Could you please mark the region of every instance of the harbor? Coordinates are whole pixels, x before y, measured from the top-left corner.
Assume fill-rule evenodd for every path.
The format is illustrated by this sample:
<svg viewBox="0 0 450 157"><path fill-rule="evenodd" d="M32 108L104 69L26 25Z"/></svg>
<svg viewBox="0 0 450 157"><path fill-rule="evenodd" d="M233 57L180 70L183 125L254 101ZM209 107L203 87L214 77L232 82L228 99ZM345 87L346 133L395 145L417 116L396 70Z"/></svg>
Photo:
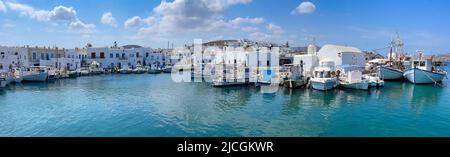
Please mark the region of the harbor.
<svg viewBox="0 0 450 157"><path fill-rule="evenodd" d="M417 51L418 56L407 56L402 50L401 39L397 37L385 47L387 58L368 58L366 53L355 47L327 44L319 47L312 42L305 44L303 51L295 52L286 44L259 43L247 40L231 40L196 43L182 48L153 49L134 45L118 46L117 41L110 47L96 48L89 44L82 48L69 49L29 47L1 47L2 58L0 100L1 124L0 136L181 136L335 136L449 136L450 119L447 113L450 111L450 103L444 96L450 94L447 76L448 62L438 62L431 56L425 56L422 50ZM201 45L200 49L195 47Z"/></svg>
<svg viewBox="0 0 450 157"><path fill-rule="evenodd" d="M126 74L86 76L75 79L62 79L47 83L37 82L10 86L0 92L0 136L67 137L162 137L191 137L212 137L221 136L234 137L287 136L291 137L340 136L350 137L367 136L411 136L418 137L449 136L450 120L450 103L446 96L450 94L450 89L427 85L415 85L408 82L386 82L382 90L373 89L367 90L335 89L325 92L303 88L297 89L283 88L274 93L261 93L259 88L251 85L222 88L213 88L207 83L173 83L170 74L163 74L156 75Z"/></svg>

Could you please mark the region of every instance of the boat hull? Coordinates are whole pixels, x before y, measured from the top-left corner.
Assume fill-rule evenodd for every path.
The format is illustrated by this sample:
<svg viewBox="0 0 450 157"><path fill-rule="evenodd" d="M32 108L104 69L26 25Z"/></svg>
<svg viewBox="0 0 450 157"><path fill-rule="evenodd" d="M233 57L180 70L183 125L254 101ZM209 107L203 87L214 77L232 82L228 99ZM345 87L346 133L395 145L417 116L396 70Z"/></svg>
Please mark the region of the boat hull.
<svg viewBox="0 0 450 157"><path fill-rule="evenodd" d="M1 79L0 82L0 88L2 88L6 87L7 83L8 82L4 79Z"/></svg>
<svg viewBox="0 0 450 157"><path fill-rule="evenodd" d="M23 78L19 77L15 77L14 79L14 83L21 83L23 80Z"/></svg>
<svg viewBox="0 0 450 157"><path fill-rule="evenodd" d="M32 74L23 76L23 81L28 82L43 82L47 80L47 75L48 77L47 73L41 73L37 74Z"/></svg>
<svg viewBox="0 0 450 157"><path fill-rule="evenodd" d="M172 73L172 68L165 68L163 71L163 73Z"/></svg>
<svg viewBox="0 0 450 157"><path fill-rule="evenodd" d="M154 70L152 69L147 71L149 72L147 73L152 74L158 74L162 72L159 70Z"/></svg>
<svg viewBox="0 0 450 157"><path fill-rule="evenodd" d="M317 81L313 79L311 79L310 82L313 89L325 91L328 90L330 90L336 87L337 81L335 80L330 79L330 80L321 81Z"/></svg>
<svg viewBox="0 0 450 157"><path fill-rule="evenodd" d="M384 67L382 66L378 68L380 75L383 79L384 80L399 80L404 78L403 76L403 72L397 69L396 69L389 67Z"/></svg>
<svg viewBox="0 0 450 157"><path fill-rule="evenodd" d="M76 72L69 72L68 77L71 78L76 78L80 75Z"/></svg>
<svg viewBox="0 0 450 157"><path fill-rule="evenodd" d="M361 82L353 83L348 83L344 82L346 83L343 82L339 84L341 87L346 88L352 89L367 90L369 89L369 83L365 81Z"/></svg>
<svg viewBox="0 0 450 157"><path fill-rule="evenodd" d="M405 70L404 77L406 77L408 81L414 84L428 84L438 82L440 82L445 78L446 74L447 73L440 73L422 70L417 68L413 68L406 71Z"/></svg>

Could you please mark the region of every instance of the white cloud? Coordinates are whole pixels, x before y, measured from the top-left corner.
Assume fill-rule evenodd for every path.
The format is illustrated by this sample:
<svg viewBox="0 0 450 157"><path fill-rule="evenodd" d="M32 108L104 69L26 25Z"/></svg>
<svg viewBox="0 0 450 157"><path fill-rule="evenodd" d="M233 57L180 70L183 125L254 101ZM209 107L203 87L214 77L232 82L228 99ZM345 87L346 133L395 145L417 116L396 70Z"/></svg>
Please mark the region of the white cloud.
<svg viewBox="0 0 450 157"><path fill-rule="evenodd" d="M141 25L142 21L141 17L137 16L135 16L131 18L126 20L124 24L124 27L127 28L137 27Z"/></svg>
<svg viewBox="0 0 450 157"><path fill-rule="evenodd" d="M62 23L68 26L70 30L74 30L83 33L87 33L92 32L94 28L95 30L95 25L93 24L86 24L81 21L77 16L77 13L74 8L70 7L63 6L61 5L54 7L54 9L49 11L47 10L36 10L32 7L25 4L18 3L12 2L6 2L6 6L11 10L19 12L21 15L28 16L33 19L40 21L56 23Z"/></svg>
<svg viewBox="0 0 450 157"><path fill-rule="evenodd" d="M291 12L294 14L298 13L303 14L307 14L312 13L316 10L316 6L311 2L307 1L306 2L302 2L296 9Z"/></svg>
<svg viewBox="0 0 450 157"><path fill-rule="evenodd" d="M93 24L86 24L79 20L74 21L69 24L69 29L77 32L84 33L92 33L95 29L96 26Z"/></svg>
<svg viewBox="0 0 450 157"><path fill-rule="evenodd" d="M0 11L6 12L6 6L3 1L0 0Z"/></svg>
<svg viewBox="0 0 450 157"><path fill-rule="evenodd" d="M109 25L113 27L117 27L116 19L113 16L111 12L107 12L103 14L101 18L101 23L106 24L104 25Z"/></svg>
<svg viewBox="0 0 450 157"><path fill-rule="evenodd" d="M270 31L274 34L278 35L284 33L284 31L280 26L270 23L266 26L266 29Z"/></svg>
<svg viewBox="0 0 450 157"><path fill-rule="evenodd" d="M230 21L233 24L238 26L244 23L256 24L260 24L264 22L265 20L265 19L261 17L251 18L245 17L247 18L238 17Z"/></svg>
<svg viewBox="0 0 450 157"><path fill-rule="evenodd" d="M247 26L246 27L242 27L241 30L244 31L249 32L253 32L259 30L257 27Z"/></svg>
<svg viewBox="0 0 450 157"><path fill-rule="evenodd" d="M144 19L137 16L128 19L124 24L125 28L140 27L138 30L138 35L144 37L151 32L152 37L156 34L173 34L173 32L201 32L222 31L233 27L233 22L229 21L224 18L224 11L231 6L239 4L248 4L253 0L175 0L170 2L166 1L162 1L158 6L153 9L153 13L148 17ZM239 23L243 21L248 22L259 22L258 19L243 18L241 19L237 19L236 23Z"/></svg>

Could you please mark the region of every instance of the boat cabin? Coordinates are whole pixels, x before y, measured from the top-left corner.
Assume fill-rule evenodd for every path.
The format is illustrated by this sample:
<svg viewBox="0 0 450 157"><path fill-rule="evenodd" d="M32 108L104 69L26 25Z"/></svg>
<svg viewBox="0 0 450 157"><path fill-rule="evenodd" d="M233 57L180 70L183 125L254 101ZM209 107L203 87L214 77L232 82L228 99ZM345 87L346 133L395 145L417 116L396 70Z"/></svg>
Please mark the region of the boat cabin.
<svg viewBox="0 0 450 157"><path fill-rule="evenodd" d="M412 67L413 68L417 68L422 70L431 71L433 70L432 65L432 61L430 60L415 60L414 62L413 60Z"/></svg>
<svg viewBox="0 0 450 157"><path fill-rule="evenodd" d="M26 68L26 71L32 71L44 73L47 72L47 66L31 66L28 68Z"/></svg>
<svg viewBox="0 0 450 157"><path fill-rule="evenodd" d="M316 69L315 67L314 73L314 77L317 78L329 78L333 77L334 73L334 71L333 71L328 67L317 67Z"/></svg>

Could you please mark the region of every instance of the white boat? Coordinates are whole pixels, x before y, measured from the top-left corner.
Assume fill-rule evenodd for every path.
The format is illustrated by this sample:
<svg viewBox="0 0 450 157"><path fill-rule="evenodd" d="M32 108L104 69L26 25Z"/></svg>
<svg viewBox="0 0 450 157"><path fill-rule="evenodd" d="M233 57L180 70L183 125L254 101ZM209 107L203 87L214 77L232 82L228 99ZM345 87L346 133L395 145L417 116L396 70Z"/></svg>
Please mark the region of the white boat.
<svg viewBox="0 0 450 157"><path fill-rule="evenodd" d="M148 67L148 71L146 71L150 74L158 74L162 72L163 71L158 68L154 66L151 67Z"/></svg>
<svg viewBox="0 0 450 157"><path fill-rule="evenodd" d="M89 67L81 67L80 72L80 76L86 76L90 74L89 69Z"/></svg>
<svg viewBox="0 0 450 157"><path fill-rule="evenodd" d="M447 73L446 71L436 69L432 64L432 60L416 60L418 61L413 61L412 68L409 69L405 71L403 75L407 78L407 80L414 84L423 84L436 83L440 82L446 77Z"/></svg>
<svg viewBox="0 0 450 157"><path fill-rule="evenodd" d="M380 66L378 67L378 71L379 75L384 79L382 80L397 80L405 78L403 76L403 74L404 72L398 69L396 69L390 66Z"/></svg>
<svg viewBox="0 0 450 157"><path fill-rule="evenodd" d="M122 74L129 74L133 72L133 69L129 68L124 68L122 69L121 69L118 71Z"/></svg>
<svg viewBox="0 0 450 157"><path fill-rule="evenodd" d="M6 78L7 80L7 73L0 73L0 89L1 89L7 86L7 83L8 85Z"/></svg>
<svg viewBox="0 0 450 157"><path fill-rule="evenodd" d="M303 79L305 78L303 75L303 65L295 64L285 64L284 66L286 69L286 71L282 72L281 77L284 81L283 82L284 87L290 88L294 88L304 86L306 83L307 82Z"/></svg>
<svg viewBox="0 0 450 157"><path fill-rule="evenodd" d="M79 74L76 70L72 71L73 70L66 72L68 73L68 77L71 78L75 78L79 76Z"/></svg>
<svg viewBox="0 0 450 157"><path fill-rule="evenodd" d="M368 80L363 78L363 74L362 73L359 69L358 67L351 65L346 65L339 67L339 70L337 70L338 75L339 73L338 82L340 87L353 89L368 90L369 88L369 82Z"/></svg>
<svg viewBox="0 0 450 157"><path fill-rule="evenodd" d="M373 73L371 74L367 74L363 75L363 78L369 81L369 87L383 87L384 85L384 80L378 76L378 73Z"/></svg>
<svg viewBox="0 0 450 157"><path fill-rule="evenodd" d="M47 67L47 80L52 80L59 79L60 76L57 69L52 67Z"/></svg>
<svg viewBox="0 0 450 157"><path fill-rule="evenodd" d="M331 73L333 72L331 68L329 67L316 67L314 70L314 76L309 80L312 88L318 90L327 91L325 90L330 90L336 87L338 83L337 82L337 78Z"/></svg>
<svg viewBox="0 0 450 157"><path fill-rule="evenodd" d="M166 66L163 70L164 73L172 73L172 66Z"/></svg>
<svg viewBox="0 0 450 157"><path fill-rule="evenodd" d="M22 75L23 81L30 82L43 82L47 80L48 72L47 74L46 67L44 66L31 66L33 67L26 68L25 71L22 71Z"/></svg>
<svg viewBox="0 0 450 157"><path fill-rule="evenodd" d="M14 75L14 83L20 83L24 80L23 79L20 75Z"/></svg>
<svg viewBox="0 0 450 157"><path fill-rule="evenodd" d="M138 74L142 74L146 72L145 68L142 66L138 65L135 69L132 70L133 73Z"/></svg>

